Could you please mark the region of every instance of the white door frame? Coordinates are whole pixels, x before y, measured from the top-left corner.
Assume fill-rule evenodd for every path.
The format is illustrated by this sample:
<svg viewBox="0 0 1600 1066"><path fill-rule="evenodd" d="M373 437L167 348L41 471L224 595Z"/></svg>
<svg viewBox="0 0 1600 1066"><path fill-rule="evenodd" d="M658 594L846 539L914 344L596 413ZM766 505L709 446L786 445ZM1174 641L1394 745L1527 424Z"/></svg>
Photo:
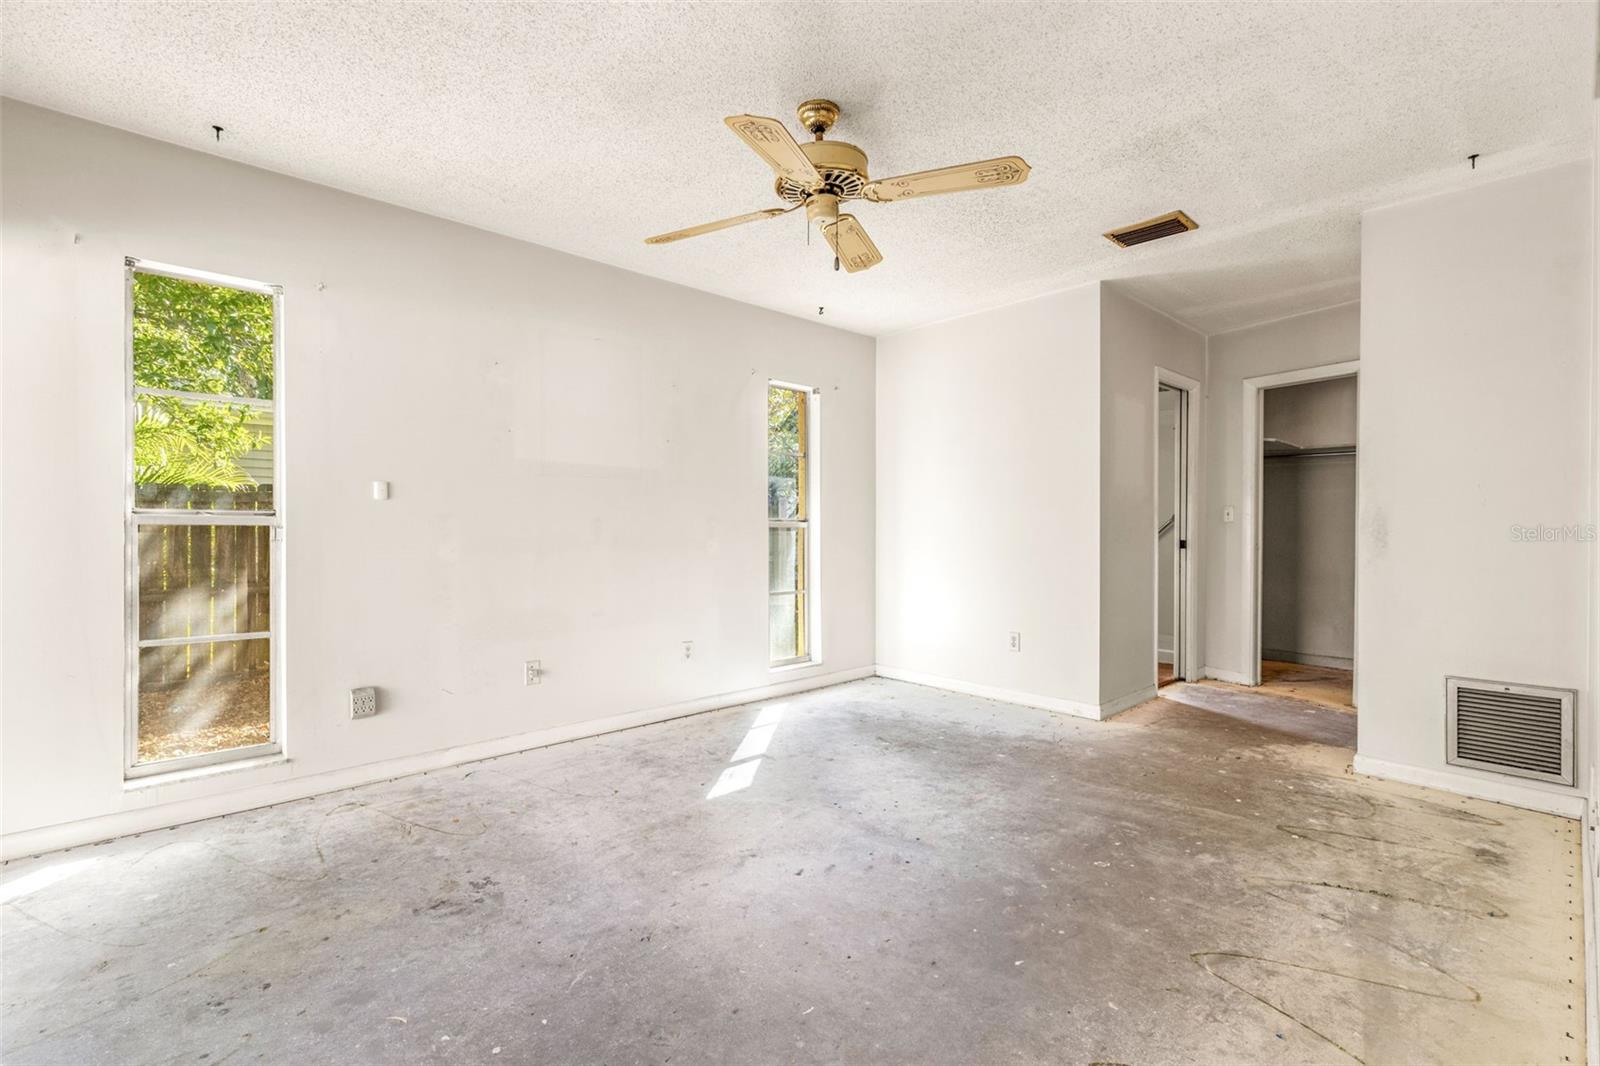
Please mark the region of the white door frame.
<svg viewBox="0 0 1600 1066"><path fill-rule="evenodd" d="M1269 389L1309 382L1358 376L1359 361L1346 361L1326 365L1248 378L1243 380L1242 426L1243 459L1243 563L1241 570L1243 616L1242 629L1246 682L1252 686L1261 684L1261 625L1262 445L1263 393ZM1361 459L1358 404L1357 452L1357 515L1359 511L1359 466ZM1356 664L1352 651L1353 677Z"/></svg>
<svg viewBox="0 0 1600 1066"><path fill-rule="evenodd" d="M1180 473L1181 506L1176 533L1186 546L1178 553L1179 629L1174 641L1174 676L1187 681L1199 680L1202 673L1198 648L1196 568L1192 561L1199 558L1198 545L1196 457L1202 455L1200 438L1202 395L1201 382L1157 365L1151 394L1156 414L1152 428L1153 455L1152 459L1151 518L1146 527L1153 535L1161 514L1161 502L1159 498L1160 462L1159 394L1163 385L1185 393L1183 428L1183 469ZM1150 662L1152 671L1156 675L1160 633L1160 558L1158 541L1154 536L1151 543L1153 586Z"/></svg>

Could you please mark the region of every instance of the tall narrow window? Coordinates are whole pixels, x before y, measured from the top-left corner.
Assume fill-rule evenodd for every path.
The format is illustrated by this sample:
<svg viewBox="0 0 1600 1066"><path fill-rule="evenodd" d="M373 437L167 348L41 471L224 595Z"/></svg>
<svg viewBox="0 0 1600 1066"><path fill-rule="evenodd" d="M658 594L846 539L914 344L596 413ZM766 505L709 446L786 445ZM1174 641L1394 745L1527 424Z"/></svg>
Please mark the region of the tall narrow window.
<svg viewBox="0 0 1600 1066"><path fill-rule="evenodd" d="M815 426L812 392L804 387L771 383L768 396L769 629L770 662L775 667L814 660L815 642L811 618L811 579L815 566L813 523L815 504L815 485L811 475Z"/></svg>
<svg viewBox="0 0 1600 1066"><path fill-rule="evenodd" d="M128 670L127 772L130 777L232 759L281 751L274 686L277 544L281 499L277 490L276 381L281 342L280 291L274 287L129 260L127 264L128 422L127 524Z"/></svg>

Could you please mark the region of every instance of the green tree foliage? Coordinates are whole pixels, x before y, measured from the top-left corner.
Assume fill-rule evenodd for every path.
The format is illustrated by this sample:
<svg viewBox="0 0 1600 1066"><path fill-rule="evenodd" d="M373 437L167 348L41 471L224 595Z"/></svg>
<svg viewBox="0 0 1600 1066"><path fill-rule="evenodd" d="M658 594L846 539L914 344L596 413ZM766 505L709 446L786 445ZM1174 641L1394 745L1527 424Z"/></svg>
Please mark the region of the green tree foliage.
<svg viewBox="0 0 1600 1066"><path fill-rule="evenodd" d="M273 395L273 299L268 295L138 272L134 277L134 382L140 387L268 399ZM136 484L171 485L237 490L256 484L238 463L242 455L267 445L269 438L251 424L254 409L246 405L187 402L173 397L141 396L134 427L134 459Z"/></svg>
<svg viewBox="0 0 1600 1066"><path fill-rule="evenodd" d="M789 518L800 514L802 488L797 454L801 449L804 430L802 393L792 389L773 386L768 390L768 473L769 517Z"/></svg>
<svg viewBox="0 0 1600 1066"><path fill-rule="evenodd" d="M238 458L265 441L246 424L249 408L191 405L163 397L147 397L139 404L134 425L134 460L136 485L173 485L240 490L257 484L238 464Z"/></svg>
<svg viewBox="0 0 1600 1066"><path fill-rule="evenodd" d="M770 450L792 452L799 451L800 408L801 395L798 391L786 388L773 387L769 389L768 436Z"/></svg>

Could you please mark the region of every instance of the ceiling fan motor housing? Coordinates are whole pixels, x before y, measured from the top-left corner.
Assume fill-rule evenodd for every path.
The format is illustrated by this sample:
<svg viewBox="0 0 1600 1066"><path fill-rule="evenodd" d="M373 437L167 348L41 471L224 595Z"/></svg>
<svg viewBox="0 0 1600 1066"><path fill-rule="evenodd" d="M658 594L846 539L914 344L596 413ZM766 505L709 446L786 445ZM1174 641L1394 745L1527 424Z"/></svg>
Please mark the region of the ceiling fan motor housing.
<svg viewBox="0 0 1600 1066"><path fill-rule="evenodd" d="M840 141L800 142L799 147L824 179L822 191L843 200L861 199L868 177L866 154L856 146ZM787 178L781 177L776 180L776 191L780 198L791 203L803 203L811 191Z"/></svg>
<svg viewBox="0 0 1600 1066"><path fill-rule="evenodd" d="M805 203L808 222L823 228L836 224L839 216L839 197L827 192L817 192L809 195Z"/></svg>

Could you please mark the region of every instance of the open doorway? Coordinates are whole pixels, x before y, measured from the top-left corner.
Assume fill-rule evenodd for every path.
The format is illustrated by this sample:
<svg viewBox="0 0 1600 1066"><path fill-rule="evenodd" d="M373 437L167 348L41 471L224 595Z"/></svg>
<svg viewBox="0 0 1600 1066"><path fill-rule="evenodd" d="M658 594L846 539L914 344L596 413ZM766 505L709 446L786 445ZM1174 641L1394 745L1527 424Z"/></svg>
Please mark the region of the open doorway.
<svg viewBox="0 0 1600 1066"><path fill-rule="evenodd" d="M1156 381L1156 495L1154 511L1155 583L1155 674L1157 687L1197 677L1193 637L1193 585L1191 539L1191 458L1194 453L1194 405L1199 383L1158 367Z"/></svg>
<svg viewBox="0 0 1600 1066"><path fill-rule="evenodd" d="M1186 393L1172 386L1161 383L1158 387L1157 554L1157 684L1161 687L1180 678L1182 621L1181 614L1182 589L1180 583L1186 532L1181 511L1181 483L1184 471L1182 425Z"/></svg>
<svg viewBox="0 0 1600 1066"><path fill-rule="evenodd" d="M1256 475L1249 498L1254 510L1254 566L1247 568L1247 578L1253 578L1253 663L1256 683L1269 692L1350 712L1355 710L1355 547L1357 512L1357 392L1354 371L1345 365L1290 375L1297 380L1253 379L1255 403L1245 408L1256 412L1251 463Z"/></svg>

